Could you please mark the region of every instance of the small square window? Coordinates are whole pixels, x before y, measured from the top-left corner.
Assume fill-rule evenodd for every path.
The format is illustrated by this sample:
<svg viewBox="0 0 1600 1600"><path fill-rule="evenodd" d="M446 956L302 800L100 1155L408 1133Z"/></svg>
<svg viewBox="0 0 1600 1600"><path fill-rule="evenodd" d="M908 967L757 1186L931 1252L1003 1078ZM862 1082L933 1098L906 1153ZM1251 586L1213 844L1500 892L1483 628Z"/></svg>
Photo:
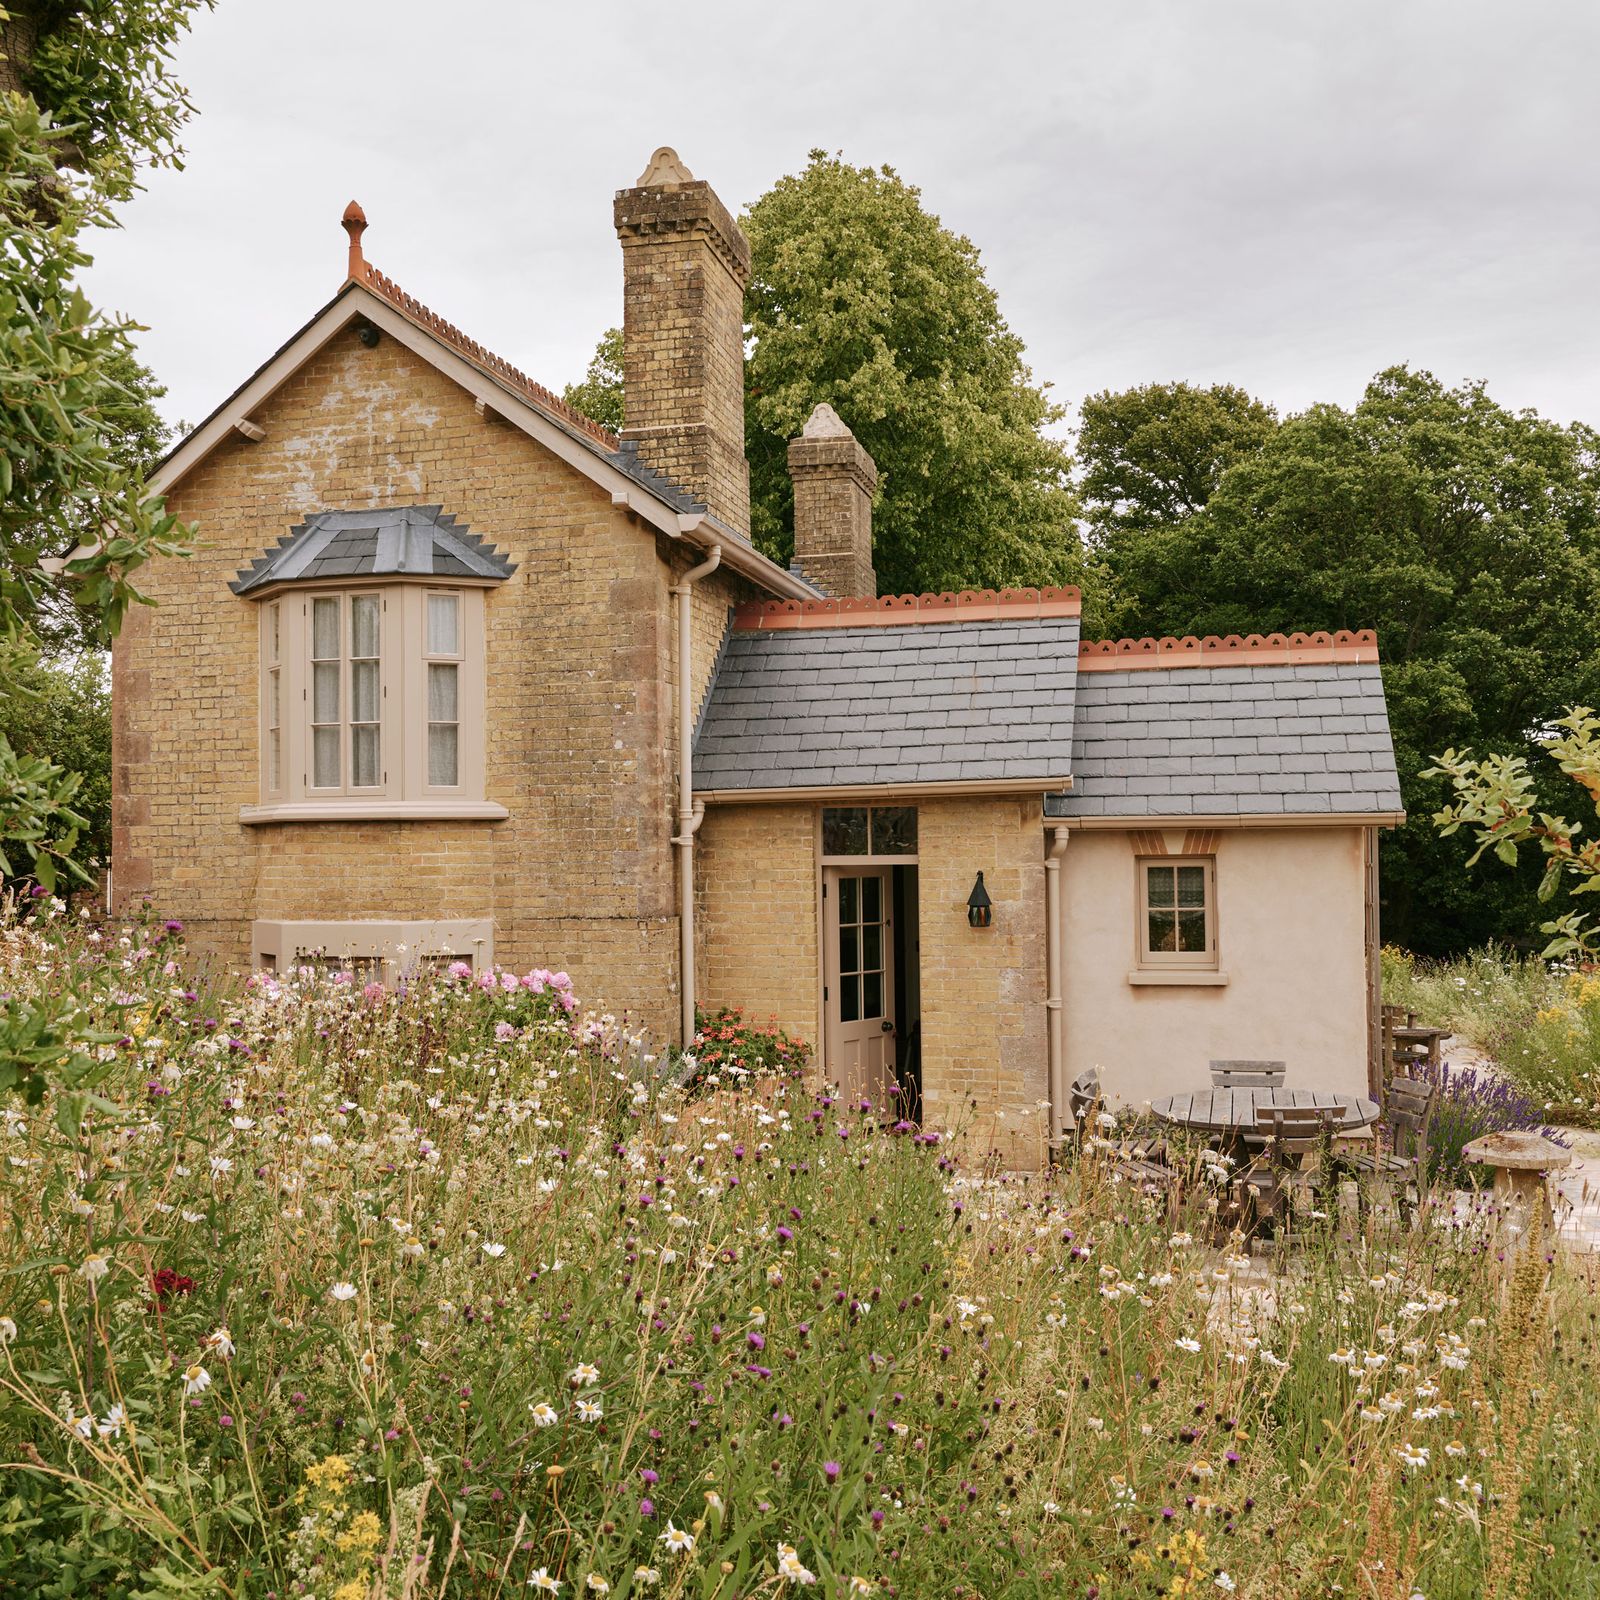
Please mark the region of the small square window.
<svg viewBox="0 0 1600 1600"><path fill-rule="evenodd" d="M917 851L917 813L915 807L827 807L822 812L823 855L828 856L914 856Z"/></svg>
<svg viewBox="0 0 1600 1600"><path fill-rule="evenodd" d="M1186 966L1209 967L1216 965L1215 867L1212 858L1181 859L1142 859L1138 864L1139 906L1139 960L1143 966Z"/></svg>

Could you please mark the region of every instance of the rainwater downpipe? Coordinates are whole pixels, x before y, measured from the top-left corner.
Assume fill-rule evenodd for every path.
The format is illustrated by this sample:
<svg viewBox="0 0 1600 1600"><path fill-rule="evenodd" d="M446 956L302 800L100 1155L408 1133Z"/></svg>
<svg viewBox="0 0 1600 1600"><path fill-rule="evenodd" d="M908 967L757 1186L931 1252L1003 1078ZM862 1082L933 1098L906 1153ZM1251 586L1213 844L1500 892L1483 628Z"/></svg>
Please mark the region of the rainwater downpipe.
<svg viewBox="0 0 1600 1600"><path fill-rule="evenodd" d="M1068 1112L1068 1092L1065 1079L1063 987L1063 935L1061 911L1061 862L1071 837L1068 827L1056 826L1050 829L1051 840L1046 858L1047 974L1047 1062L1051 1125L1049 1143L1052 1149L1061 1142Z"/></svg>
<svg viewBox="0 0 1600 1600"><path fill-rule="evenodd" d="M680 936L680 984L682 1049L691 1049L695 1034L695 966L694 837L704 817L704 803L693 800L692 745L695 707L692 700L691 603L694 583L718 569L722 555L721 544L712 544L704 561L684 572L671 592L677 599L679 782L678 830L672 841L678 852Z"/></svg>

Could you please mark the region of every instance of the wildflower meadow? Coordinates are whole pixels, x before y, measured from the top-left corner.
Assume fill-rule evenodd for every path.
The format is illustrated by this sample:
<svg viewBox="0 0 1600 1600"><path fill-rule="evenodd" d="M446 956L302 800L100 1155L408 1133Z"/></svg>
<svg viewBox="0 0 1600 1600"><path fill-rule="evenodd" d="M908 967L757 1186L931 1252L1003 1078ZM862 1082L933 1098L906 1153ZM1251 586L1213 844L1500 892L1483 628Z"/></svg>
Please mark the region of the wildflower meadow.
<svg viewBox="0 0 1600 1600"><path fill-rule="evenodd" d="M1600 1409L1592 1267L1534 1237L1513 1253L1491 1207L1429 1210L1409 1229L1385 1206L1308 1215L1302 1236L1267 1262L1219 1235L1204 1183L1169 1207L1118 1182L1089 1140L1052 1176L996 1173L960 1129L923 1128L807 1081L791 1044L767 1032L747 1063L729 1018L714 1019L715 1068L658 1058L616 1017L588 1013L563 973L435 972L391 989L312 969L238 980L207 978L176 923L94 928L47 902L0 930L0 995L79 992L100 1059L79 1097L0 1103L0 1596L214 1596L362 1600L522 1595L732 1599L810 1589L834 1597L1371 1596L1446 1600L1586 1594L1600 1562Z"/></svg>

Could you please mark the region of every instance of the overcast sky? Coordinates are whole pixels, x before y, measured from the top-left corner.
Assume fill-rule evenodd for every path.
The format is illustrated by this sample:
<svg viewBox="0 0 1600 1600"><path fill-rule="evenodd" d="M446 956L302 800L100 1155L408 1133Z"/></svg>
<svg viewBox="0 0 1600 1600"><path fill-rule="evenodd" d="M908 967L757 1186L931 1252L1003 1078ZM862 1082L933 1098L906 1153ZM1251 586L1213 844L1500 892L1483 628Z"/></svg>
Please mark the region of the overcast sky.
<svg viewBox="0 0 1600 1600"><path fill-rule="evenodd" d="M180 48L177 64L196 106L184 172L156 174L97 247L90 293L149 326L142 351L169 389L168 416L198 421L338 288L346 247L338 216L352 196L366 207L368 259L490 347L554 388L581 375L599 332L620 320L620 253L611 228L611 193L634 182L654 146L670 143L736 212L820 145L862 164L893 164L948 226L972 238L1035 370L1065 400L1154 380L1235 381L1287 411L1320 399L1351 403L1381 366L1408 360L1453 381L1483 377L1501 403L1600 424L1600 91L1600 8L1590 0L1051 0L918 0L559 3L523 0L220 0Z"/></svg>

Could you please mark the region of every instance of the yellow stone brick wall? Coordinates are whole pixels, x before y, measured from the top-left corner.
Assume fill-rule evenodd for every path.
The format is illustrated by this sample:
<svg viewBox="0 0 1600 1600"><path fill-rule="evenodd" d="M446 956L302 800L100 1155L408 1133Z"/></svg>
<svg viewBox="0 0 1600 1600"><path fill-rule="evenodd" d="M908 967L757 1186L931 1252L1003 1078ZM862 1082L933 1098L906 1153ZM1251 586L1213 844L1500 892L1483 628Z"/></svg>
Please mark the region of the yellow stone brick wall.
<svg viewBox="0 0 1600 1600"><path fill-rule="evenodd" d="M699 833L696 859L697 917L697 996L702 1008L734 1004L755 1020L775 1019L786 1030L816 1047L819 1003L818 878L815 808L807 804L709 807Z"/></svg>
<svg viewBox="0 0 1600 1600"><path fill-rule="evenodd" d="M967 1126L974 1149L998 1151L1006 1167L1032 1167L1041 1162L1045 1121L1037 1106L1047 1095L1045 898L1042 800L1037 797L940 798L918 806L924 1125L932 1127ZM966 902L980 869L993 903L992 926L978 931L967 925Z"/></svg>
<svg viewBox="0 0 1600 1600"><path fill-rule="evenodd" d="M1042 806L1038 797L933 798L918 805L918 883L924 1124L936 1128L963 1126L974 1150L997 1150L1008 1167L1032 1167L1042 1159L1045 1120L1037 1105L1047 1095L1045 903ZM819 994L817 810L810 804L715 805L707 810L697 855L698 981L702 1005L736 1004L755 1017L771 1016L815 1045ZM967 923L966 901L980 869L994 904L992 927L975 931Z"/></svg>
<svg viewBox="0 0 1600 1600"><path fill-rule="evenodd" d="M662 1032L674 1028L677 937L668 794L675 760L670 558L598 488L511 426L475 415L472 398L391 337L369 351L346 330L254 413L267 438L226 442L177 486L168 503L200 532L200 551L189 561L159 563L140 575L158 607L135 609L113 655L116 702L116 892L125 906L148 894L162 912L184 917L197 944L233 961L246 960L251 918L495 917L497 960L567 966L586 1001L630 1008ZM239 807L258 800L258 606L229 593L227 581L301 517L316 510L437 502L516 561L518 572L487 595L487 796L509 808L509 822L239 825Z"/></svg>

